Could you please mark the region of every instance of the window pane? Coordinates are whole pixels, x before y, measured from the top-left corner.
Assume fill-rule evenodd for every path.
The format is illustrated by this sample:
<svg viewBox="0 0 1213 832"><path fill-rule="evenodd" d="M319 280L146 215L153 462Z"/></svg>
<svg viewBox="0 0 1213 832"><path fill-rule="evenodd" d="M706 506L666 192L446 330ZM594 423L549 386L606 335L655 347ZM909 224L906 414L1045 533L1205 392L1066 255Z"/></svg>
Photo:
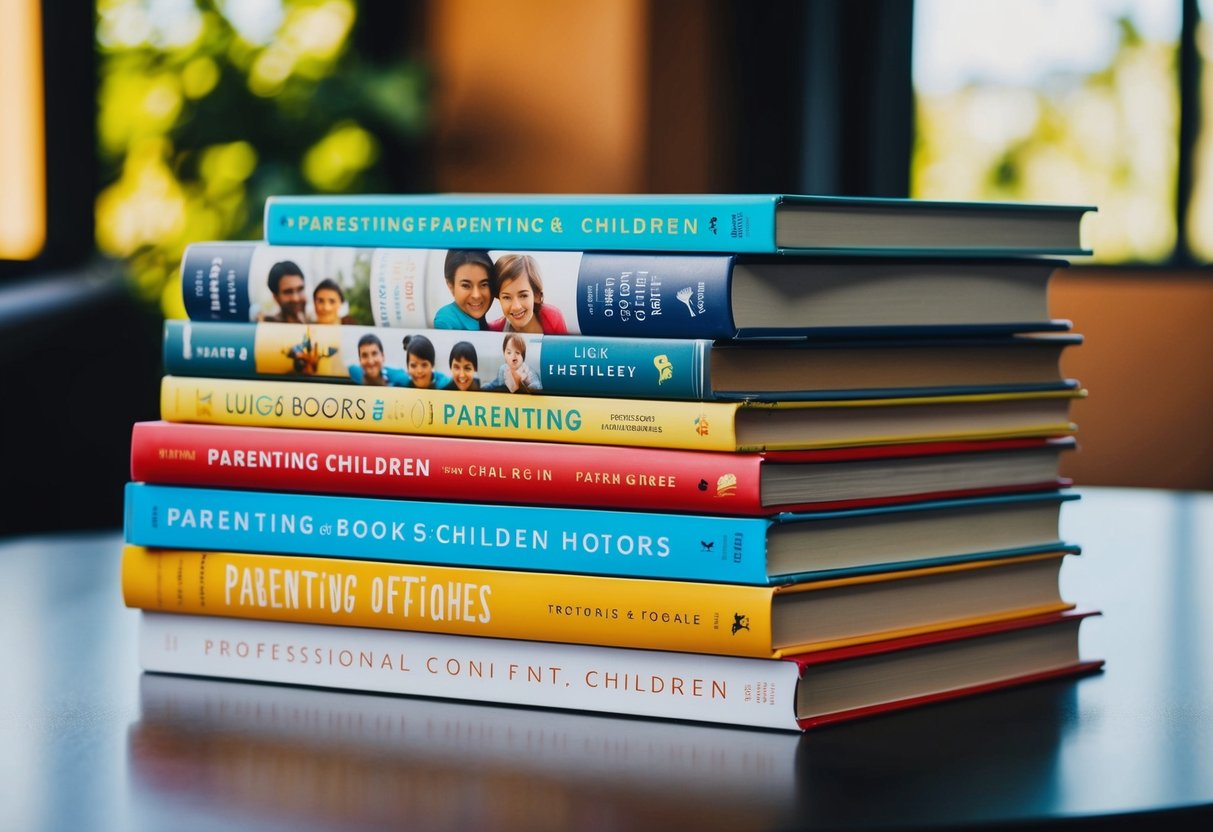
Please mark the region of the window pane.
<svg viewBox="0 0 1213 832"><path fill-rule="evenodd" d="M1180 0L916 0L913 71L916 104L916 131L910 193L918 198L1022 200L1095 204L1099 209L1084 230L1084 240L1100 262L1160 261L1170 257L1176 241L1175 209L1178 149L1178 46L1181 15Z"/></svg>

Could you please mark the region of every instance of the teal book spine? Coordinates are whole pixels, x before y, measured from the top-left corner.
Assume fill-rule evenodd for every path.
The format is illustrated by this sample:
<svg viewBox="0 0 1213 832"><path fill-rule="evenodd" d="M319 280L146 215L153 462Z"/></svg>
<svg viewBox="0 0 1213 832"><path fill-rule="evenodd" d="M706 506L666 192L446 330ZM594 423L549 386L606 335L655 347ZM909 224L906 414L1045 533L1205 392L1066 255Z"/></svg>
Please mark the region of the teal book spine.
<svg viewBox="0 0 1213 832"><path fill-rule="evenodd" d="M266 241L280 245L427 247L529 248L563 250L630 250L745 253L776 253L775 216L779 195L646 195L640 198L621 195L554 195L515 197L504 195L422 195L271 196L266 201L264 223Z"/></svg>
<svg viewBox="0 0 1213 832"><path fill-rule="evenodd" d="M506 336L496 332L262 322L246 323L169 319L164 322L162 345L163 370L168 375L222 378L279 378L337 383L364 383L367 378L360 362L359 345L365 336L374 335L383 358L383 373L390 386L416 386L416 380L408 374L408 350L405 339L416 348L418 337L425 339L433 353L430 376L436 386L454 389L557 395L701 401L713 400L709 379L711 341L704 339L619 338L518 333L509 338L511 349L523 343L522 369L509 378L530 377L530 381L510 386L506 370Z"/></svg>
<svg viewBox="0 0 1213 832"><path fill-rule="evenodd" d="M154 547L338 557L471 567L767 585L766 541L771 519L416 501L200 488L128 483L125 494L125 538L128 543Z"/></svg>

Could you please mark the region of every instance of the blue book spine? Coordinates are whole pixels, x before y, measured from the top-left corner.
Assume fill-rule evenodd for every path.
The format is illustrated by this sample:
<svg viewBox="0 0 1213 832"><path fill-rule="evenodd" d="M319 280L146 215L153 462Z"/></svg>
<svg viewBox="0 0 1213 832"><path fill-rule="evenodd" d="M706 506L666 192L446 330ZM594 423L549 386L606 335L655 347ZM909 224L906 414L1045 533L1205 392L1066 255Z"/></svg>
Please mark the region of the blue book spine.
<svg viewBox="0 0 1213 832"><path fill-rule="evenodd" d="M730 256L717 258L628 255L613 255L600 253L584 257L578 278L577 301L578 322L582 332L614 337L649 336L672 338L730 338L736 334L731 305L731 278L734 262Z"/></svg>
<svg viewBox="0 0 1213 832"><path fill-rule="evenodd" d="M773 195L646 196L641 199L618 195L529 197L444 195L361 195L357 196L272 196L266 200L264 226L267 242L284 245L326 245L341 246L519 248L566 250L634 250L775 253L775 207L779 198Z"/></svg>
<svg viewBox="0 0 1213 832"><path fill-rule="evenodd" d="M548 394L604 396L626 398L704 400L712 398L708 380L709 349L712 342L701 340L618 338L614 339L577 336L543 336L540 357L543 391Z"/></svg>
<svg viewBox="0 0 1213 832"><path fill-rule="evenodd" d="M162 345L163 369L166 374L174 375L252 378L258 375L255 346L256 326L247 323L207 322L196 323L169 318L164 324Z"/></svg>
<svg viewBox="0 0 1213 832"><path fill-rule="evenodd" d="M128 483L125 495L125 540L130 543L156 547L324 556L459 566L762 585L769 584L766 566L768 519L431 502L194 488Z"/></svg>
<svg viewBox="0 0 1213 832"><path fill-rule="evenodd" d="M182 260L181 270L183 299L187 315L191 320L210 321L248 321L250 313L248 279L251 261L256 250L256 243L226 242L213 244L196 244L188 246Z"/></svg>

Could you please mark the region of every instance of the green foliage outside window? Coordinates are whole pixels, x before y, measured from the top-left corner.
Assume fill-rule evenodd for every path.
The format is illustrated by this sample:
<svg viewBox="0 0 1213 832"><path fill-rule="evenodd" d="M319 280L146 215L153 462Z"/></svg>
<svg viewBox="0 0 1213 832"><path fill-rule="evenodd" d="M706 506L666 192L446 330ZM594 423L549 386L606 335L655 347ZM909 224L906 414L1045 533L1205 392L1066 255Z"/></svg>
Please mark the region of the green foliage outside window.
<svg viewBox="0 0 1213 832"><path fill-rule="evenodd" d="M355 45L360 11L352 0L274 0L215 2L204 0L101 0L97 3L99 192L96 204L97 241L100 251L127 260L137 291L171 317L183 317L178 265L186 245L195 241L261 238L263 201L270 194L393 190L398 184L391 167L420 139L427 111L425 71L418 63L402 59L386 64L362 59Z"/></svg>
<svg viewBox="0 0 1213 832"><path fill-rule="evenodd" d="M1106 65L1083 72L1064 67L1047 73L1044 82L1034 86L988 79L940 92L916 90L916 135L911 174L911 195L920 198L1065 202L1097 205L1099 210L1088 218L1083 237L1100 262L1159 262L1169 258L1177 242L1175 211L1177 192L1179 106L1177 80L1178 40L1144 35L1130 16L1115 17L1116 45ZM998 7L1011 16L1025 11L1015 3ZM1006 49L1029 49L1030 43L1009 42ZM1046 14L1034 22L1039 28L1053 24ZM995 30L999 23L988 19L983 25Z"/></svg>

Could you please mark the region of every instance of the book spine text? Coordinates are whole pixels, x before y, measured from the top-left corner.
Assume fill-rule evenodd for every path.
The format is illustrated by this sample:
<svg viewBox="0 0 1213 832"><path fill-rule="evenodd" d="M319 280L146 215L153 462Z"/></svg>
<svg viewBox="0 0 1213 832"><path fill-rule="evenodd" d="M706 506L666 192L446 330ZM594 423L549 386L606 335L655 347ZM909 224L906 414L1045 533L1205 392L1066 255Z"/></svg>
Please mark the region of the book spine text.
<svg viewBox="0 0 1213 832"><path fill-rule="evenodd" d="M496 637L766 658L773 656L771 621L773 589L746 586L402 564L362 560L190 550L153 550L128 544L124 550L122 568L123 595L127 606L154 611ZM732 627L736 616L747 618L748 628Z"/></svg>
<svg viewBox="0 0 1213 832"><path fill-rule="evenodd" d="M125 493L125 541L148 546L367 558L379 560L651 578L731 582L766 586L766 533L771 521L764 518L723 517L495 504L418 501L129 483Z"/></svg>
<svg viewBox="0 0 1213 832"><path fill-rule="evenodd" d="M631 449L627 455L608 445L564 445L336 431L318 431L160 422L137 422L132 429L131 480L157 483L443 500L625 508L727 515L756 515L764 512L760 497L762 457L752 454L729 454L659 449Z"/></svg>
<svg viewBox="0 0 1213 832"><path fill-rule="evenodd" d="M199 616L143 613L140 626L140 657L144 670L298 685L712 722L796 731L793 715L798 674L796 664L782 660L742 658L445 635Z"/></svg>

